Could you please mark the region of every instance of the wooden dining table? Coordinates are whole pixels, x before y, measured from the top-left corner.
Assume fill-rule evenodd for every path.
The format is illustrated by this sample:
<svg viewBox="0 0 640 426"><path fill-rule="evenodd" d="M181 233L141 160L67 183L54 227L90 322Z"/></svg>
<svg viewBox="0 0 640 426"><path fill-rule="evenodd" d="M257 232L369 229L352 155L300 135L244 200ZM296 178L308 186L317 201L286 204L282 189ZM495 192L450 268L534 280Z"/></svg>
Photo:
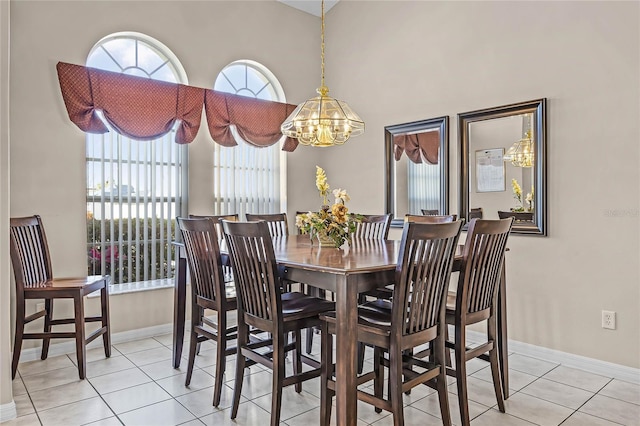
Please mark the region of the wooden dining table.
<svg viewBox="0 0 640 426"><path fill-rule="evenodd" d="M357 401L356 388L357 366L357 316L358 294L393 283L400 245L400 241L390 240L354 240L349 248L343 249L318 246L317 242L312 244L307 235L290 236L273 238L275 257L285 279L295 282L300 282L335 293L336 313L336 403L337 425L355 425L357 421ZM186 297L186 274L187 264L183 246L179 243L173 243L180 248L180 254L176 263L175 280L173 352L173 368L179 368L184 336ZM504 267L500 288L499 325L498 341L501 370L508 372ZM502 376L505 395L508 398L508 374ZM454 270L460 270L460 252L454 264ZM221 243L221 251L226 250Z"/></svg>

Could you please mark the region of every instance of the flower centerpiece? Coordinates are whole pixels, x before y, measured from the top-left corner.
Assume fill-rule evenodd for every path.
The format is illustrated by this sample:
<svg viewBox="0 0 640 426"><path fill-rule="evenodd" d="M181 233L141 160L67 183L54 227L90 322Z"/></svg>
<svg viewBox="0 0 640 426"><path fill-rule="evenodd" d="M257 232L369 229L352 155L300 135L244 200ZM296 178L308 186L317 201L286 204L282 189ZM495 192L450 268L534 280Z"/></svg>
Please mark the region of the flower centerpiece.
<svg viewBox="0 0 640 426"><path fill-rule="evenodd" d="M310 234L311 239L317 238L321 247L340 247L349 241L350 236L356 229L357 223L361 222L361 216L349 213L345 203L351 199L345 189L334 189L332 193L335 199L334 204L330 206L328 204L328 197L330 189L325 172L321 167L316 166L316 186L323 201L320 211L304 213L296 216L296 225L303 234Z"/></svg>
<svg viewBox="0 0 640 426"><path fill-rule="evenodd" d="M511 210L515 212L529 212L533 211L533 197L534 191L533 186L530 193L527 193L523 203L523 195L521 187L516 179L512 179L512 187L515 199L517 200L519 205ZM528 203L525 208L524 202Z"/></svg>

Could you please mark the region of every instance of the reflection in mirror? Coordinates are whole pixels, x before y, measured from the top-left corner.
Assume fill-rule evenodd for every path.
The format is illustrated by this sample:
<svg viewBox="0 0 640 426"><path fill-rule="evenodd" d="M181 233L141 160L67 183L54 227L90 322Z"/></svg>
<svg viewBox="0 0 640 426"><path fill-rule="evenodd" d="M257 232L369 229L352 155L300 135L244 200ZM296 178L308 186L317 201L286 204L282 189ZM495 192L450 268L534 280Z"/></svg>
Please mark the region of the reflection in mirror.
<svg viewBox="0 0 640 426"><path fill-rule="evenodd" d="M402 227L405 214L448 214L448 116L431 119L389 126L385 127L385 145L386 167L385 175L386 193L386 211L393 215L392 227Z"/></svg>
<svg viewBox="0 0 640 426"><path fill-rule="evenodd" d="M459 133L461 148L461 167L462 173L460 197L460 215L468 221L474 218L495 219L509 217L514 217L513 233L546 235L546 142L545 99L459 114Z"/></svg>

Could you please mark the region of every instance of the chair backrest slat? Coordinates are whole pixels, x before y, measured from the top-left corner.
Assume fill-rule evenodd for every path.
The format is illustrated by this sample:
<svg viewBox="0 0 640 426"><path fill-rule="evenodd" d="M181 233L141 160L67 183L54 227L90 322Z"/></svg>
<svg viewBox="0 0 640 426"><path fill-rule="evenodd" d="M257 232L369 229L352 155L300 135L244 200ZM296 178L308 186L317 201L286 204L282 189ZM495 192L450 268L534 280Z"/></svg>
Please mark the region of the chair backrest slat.
<svg viewBox="0 0 640 426"><path fill-rule="evenodd" d="M387 214L383 215L359 215L362 221L356 225L356 230L353 235L354 238L365 239L387 239L391 221L391 214Z"/></svg>
<svg viewBox="0 0 640 426"><path fill-rule="evenodd" d="M485 220L477 219L472 221L469 226L463 257L463 267L459 278L458 291L462 305L458 308L468 313L478 312L492 307L496 298L503 266L507 241L512 226L513 218L497 220Z"/></svg>
<svg viewBox="0 0 640 426"><path fill-rule="evenodd" d="M396 272L396 283L394 287L394 297L392 301L392 328L397 328L394 334L407 335L426 330L438 324L443 318L446 295L458 239L462 225L461 221L433 224L405 222Z"/></svg>
<svg viewBox="0 0 640 426"><path fill-rule="evenodd" d="M255 221L262 220L266 222L271 236L273 237L278 236L289 236L288 228L287 219L286 213L268 214L255 214L247 213L246 216L247 221Z"/></svg>
<svg viewBox="0 0 640 426"><path fill-rule="evenodd" d="M215 223L216 231L218 235L220 241L223 237L221 224L220 220L239 221L239 214L229 214L227 215L189 215L189 218L197 219L202 218L212 219Z"/></svg>
<svg viewBox="0 0 640 426"><path fill-rule="evenodd" d="M224 286L223 270L218 240L219 236L216 230L217 220L212 218L177 218L185 246L191 279L192 289L195 295L208 300L219 306L226 302L226 294Z"/></svg>
<svg viewBox="0 0 640 426"><path fill-rule="evenodd" d="M52 279L52 274L51 261L46 237L40 216L35 216L10 219L10 252L17 289L21 291L25 288L37 287Z"/></svg>
<svg viewBox="0 0 640 426"><path fill-rule="evenodd" d="M278 324L282 324L281 284L277 269L271 236L267 222L261 220L254 222L238 222L222 221L224 231L234 272L237 296L239 300L238 306L239 314L250 324L252 318L273 323L274 330Z"/></svg>

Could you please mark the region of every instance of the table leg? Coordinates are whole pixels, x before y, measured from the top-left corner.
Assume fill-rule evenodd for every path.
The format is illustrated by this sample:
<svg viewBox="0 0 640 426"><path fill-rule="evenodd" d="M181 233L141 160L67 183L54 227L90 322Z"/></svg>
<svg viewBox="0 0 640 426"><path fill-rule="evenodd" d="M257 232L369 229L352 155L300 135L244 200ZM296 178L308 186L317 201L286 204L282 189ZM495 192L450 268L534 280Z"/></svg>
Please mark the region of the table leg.
<svg viewBox="0 0 640 426"><path fill-rule="evenodd" d="M498 296L498 309L497 313L498 327L498 334L497 338L498 342L498 353L500 366L504 399L509 399L509 379L508 356L507 316L506 297L506 264L503 265L500 281L500 286Z"/></svg>
<svg viewBox="0 0 640 426"><path fill-rule="evenodd" d="M175 272L174 299L174 303L173 356L173 368L179 368L180 364L184 338L186 299L186 272L187 266L185 257L178 255L177 258ZM182 250L180 247L178 250Z"/></svg>
<svg viewBox="0 0 640 426"><path fill-rule="evenodd" d="M338 275L336 286L336 404L337 424L343 426L352 426L357 424L357 395L356 391L357 385L356 377L357 371L357 275Z"/></svg>

